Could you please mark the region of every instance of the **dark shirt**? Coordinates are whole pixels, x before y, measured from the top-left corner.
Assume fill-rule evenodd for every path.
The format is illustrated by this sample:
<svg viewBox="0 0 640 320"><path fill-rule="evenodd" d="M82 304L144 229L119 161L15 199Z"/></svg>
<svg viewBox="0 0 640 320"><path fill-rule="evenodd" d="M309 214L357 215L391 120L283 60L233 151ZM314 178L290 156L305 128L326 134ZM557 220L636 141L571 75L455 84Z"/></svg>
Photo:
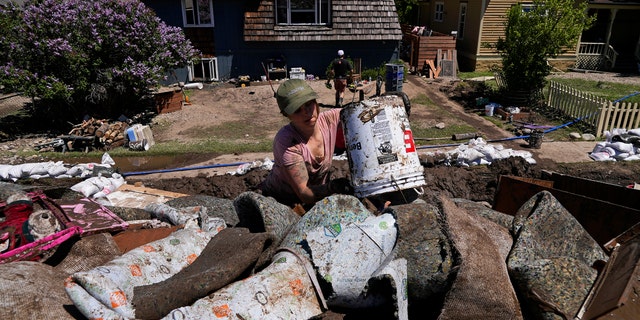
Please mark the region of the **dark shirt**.
<svg viewBox="0 0 640 320"><path fill-rule="evenodd" d="M347 77L352 69L352 67L349 61L343 58L336 58L332 63L332 69L334 72L335 78L340 79L348 78Z"/></svg>

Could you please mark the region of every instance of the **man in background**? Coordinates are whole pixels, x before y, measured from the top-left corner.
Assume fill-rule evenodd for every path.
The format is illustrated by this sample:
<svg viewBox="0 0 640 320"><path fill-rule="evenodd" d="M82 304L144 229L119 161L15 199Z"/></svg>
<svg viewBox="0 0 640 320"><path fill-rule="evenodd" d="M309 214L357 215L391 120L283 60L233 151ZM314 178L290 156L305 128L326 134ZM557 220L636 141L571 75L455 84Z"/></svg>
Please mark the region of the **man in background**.
<svg viewBox="0 0 640 320"><path fill-rule="evenodd" d="M344 56L344 50L338 50L338 57L332 61L330 68L330 77L334 77L335 97L336 101L335 106L337 107L341 107L343 103L343 98L345 89L347 85L347 80L351 76L353 72L353 68L351 64Z"/></svg>

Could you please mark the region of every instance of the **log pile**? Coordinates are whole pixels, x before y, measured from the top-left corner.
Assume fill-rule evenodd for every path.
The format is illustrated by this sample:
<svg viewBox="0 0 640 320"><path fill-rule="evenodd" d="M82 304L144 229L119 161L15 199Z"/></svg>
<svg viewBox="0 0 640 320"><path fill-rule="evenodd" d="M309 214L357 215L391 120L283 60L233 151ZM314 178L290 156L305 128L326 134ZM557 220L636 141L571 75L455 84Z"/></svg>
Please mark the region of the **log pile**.
<svg viewBox="0 0 640 320"><path fill-rule="evenodd" d="M129 126L126 122L116 121L111 123L107 120L103 119L92 119L85 120L80 124L75 125L69 133L69 136L84 137L95 137L95 143L94 147L100 149L108 150L125 145L126 141L125 133ZM72 139L67 140L67 149L70 150L74 149L73 143Z"/></svg>

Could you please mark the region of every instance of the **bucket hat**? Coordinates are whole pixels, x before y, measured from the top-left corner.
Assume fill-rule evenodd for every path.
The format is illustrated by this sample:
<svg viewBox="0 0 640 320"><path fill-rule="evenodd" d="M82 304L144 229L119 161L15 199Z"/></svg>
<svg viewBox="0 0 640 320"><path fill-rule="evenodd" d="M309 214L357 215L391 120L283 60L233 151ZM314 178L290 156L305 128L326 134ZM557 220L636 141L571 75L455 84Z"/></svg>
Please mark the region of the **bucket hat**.
<svg viewBox="0 0 640 320"><path fill-rule="evenodd" d="M280 111L286 115L291 115L300 107L307 102L318 98L317 94L303 79L290 79L280 85L276 93L276 98Z"/></svg>

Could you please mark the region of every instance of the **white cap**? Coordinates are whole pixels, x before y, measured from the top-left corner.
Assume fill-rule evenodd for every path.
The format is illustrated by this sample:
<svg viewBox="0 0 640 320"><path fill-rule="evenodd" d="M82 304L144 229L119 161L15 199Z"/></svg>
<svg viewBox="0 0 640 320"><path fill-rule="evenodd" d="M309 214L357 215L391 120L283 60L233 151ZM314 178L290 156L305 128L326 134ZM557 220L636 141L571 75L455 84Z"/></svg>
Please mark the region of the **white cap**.
<svg viewBox="0 0 640 320"><path fill-rule="evenodd" d="M338 50L338 56L343 56L344 55L344 51L342 50Z"/></svg>

